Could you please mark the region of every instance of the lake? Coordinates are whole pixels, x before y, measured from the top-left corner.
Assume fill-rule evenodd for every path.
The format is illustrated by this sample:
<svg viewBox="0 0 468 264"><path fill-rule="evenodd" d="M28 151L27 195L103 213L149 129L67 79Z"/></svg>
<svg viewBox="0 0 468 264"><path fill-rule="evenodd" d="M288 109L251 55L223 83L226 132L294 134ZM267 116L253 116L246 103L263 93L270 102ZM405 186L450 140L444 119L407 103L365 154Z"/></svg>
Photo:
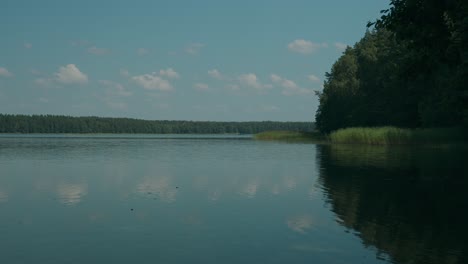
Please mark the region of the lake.
<svg viewBox="0 0 468 264"><path fill-rule="evenodd" d="M468 147L462 146L390 147L310 144L257 141L248 136L219 135L0 135L0 263L291 263L468 263Z"/></svg>

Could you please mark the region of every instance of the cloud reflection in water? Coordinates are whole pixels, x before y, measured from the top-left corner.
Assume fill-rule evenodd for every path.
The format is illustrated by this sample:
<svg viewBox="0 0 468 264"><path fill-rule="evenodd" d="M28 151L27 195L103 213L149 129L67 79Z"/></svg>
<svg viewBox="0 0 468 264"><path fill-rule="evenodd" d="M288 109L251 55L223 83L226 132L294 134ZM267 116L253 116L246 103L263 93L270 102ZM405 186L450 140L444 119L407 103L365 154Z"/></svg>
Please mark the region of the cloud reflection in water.
<svg viewBox="0 0 468 264"><path fill-rule="evenodd" d="M301 215L295 216L289 218L287 221L287 225L290 229L294 231L302 234L306 234L308 231L314 227L314 223L313 218L310 214L305 214Z"/></svg>
<svg viewBox="0 0 468 264"><path fill-rule="evenodd" d="M158 196L158 198L165 202L171 203L176 201L177 190L175 185L173 186L171 177L167 176L158 176L156 177L143 179L143 181L137 185L137 192L145 195L150 193Z"/></svg>
<svg viewBox="0 0 468 264"><path fill-rule="evenodd" d="M9 197L8 195L9 194L4 191L0 191L0 202L7 202Z"/></svg>
<svg viewBox="0 0 468 264"><path fill-rule="evenodd" d="M248 185L243 186L240 192L241 195L248 198L254 198L257 192L259 184L257 181L252 181L248 183L246 184Z"/></svg>
<svg viewBox="0 0 468 264"><path fill-rule="evenodd" d="M69 206L79 204L83 198L83 197L87 195L87 185L83 184L78 184L60 183L57 187L57 192L59 200L62 203Z"/></svg>

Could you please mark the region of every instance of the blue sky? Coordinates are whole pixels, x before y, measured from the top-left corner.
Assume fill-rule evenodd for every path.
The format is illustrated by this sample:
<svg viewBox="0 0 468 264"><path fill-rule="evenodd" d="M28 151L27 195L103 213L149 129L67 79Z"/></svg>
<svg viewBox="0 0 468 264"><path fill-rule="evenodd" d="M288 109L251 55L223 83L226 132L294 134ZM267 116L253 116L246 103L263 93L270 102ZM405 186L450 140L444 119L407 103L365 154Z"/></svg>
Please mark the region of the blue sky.
<svg viewBox="0 0 468 264"><path fill-rule="evenodd" d="M77 116L90 116L128 117L148 119L237 121L258 120L293 121L313 121L318 102L313 90L321 90L325 74L347 45L352 45L364 35L367 21L377 19L379 11L388 7L388 0L364 0L359 2L342 0L316 1L306 0L270 1L225 1L217 0L177 1L122 1L55 1L49 0L33 1L12 0L1 3L0 15L0 113L29 114L61 114Z"/></svg>

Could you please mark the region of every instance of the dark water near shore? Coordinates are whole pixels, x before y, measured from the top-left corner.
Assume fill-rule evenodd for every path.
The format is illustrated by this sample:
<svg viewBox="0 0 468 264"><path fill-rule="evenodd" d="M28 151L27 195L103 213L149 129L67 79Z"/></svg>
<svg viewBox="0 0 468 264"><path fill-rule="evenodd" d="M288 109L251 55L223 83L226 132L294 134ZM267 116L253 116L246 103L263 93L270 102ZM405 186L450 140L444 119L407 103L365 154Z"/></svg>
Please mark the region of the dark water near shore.
<svg viewBox="0 0 468 264"><path fill-rule="evenodd" d="M92 136L0 135L0 263L468 263L468 148L464 146L416 147L383 147L324 145L255 141L247 137L227 136L162 136L96 135Z"/></svg>

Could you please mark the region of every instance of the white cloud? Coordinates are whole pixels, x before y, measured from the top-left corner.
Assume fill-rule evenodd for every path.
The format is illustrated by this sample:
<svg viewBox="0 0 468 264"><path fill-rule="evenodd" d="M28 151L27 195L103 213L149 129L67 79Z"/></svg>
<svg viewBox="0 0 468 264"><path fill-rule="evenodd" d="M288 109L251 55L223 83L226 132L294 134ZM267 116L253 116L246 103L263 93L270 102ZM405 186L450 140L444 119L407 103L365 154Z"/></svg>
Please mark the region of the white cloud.
<svg viewBox="0 0 468 264"><path fill-rule="evenodd" d="M293 90L298 88L297 84L294 81L286 79L283 79L282 84L282 86L286 89L288 89Z"/></svg>
<svg viewBox="0 0 468 264"><path fill-rule="evenodd" d="M208 71L208 75L213 78L220 80L221 80L225 77L216 69L213 69Z"/></svg>
<svg viewBox="0 0 468 264"><path fill-rule="evenodd" d="M162 76L165 76L171 79L175 79L180 77L180 75L175 71L171 68L169 68L165 70L160 70L159 74Z"/></svg>
<svg viewBox="0 0 468 264"><path fill-rule="evenodd" d="M296 52L304 54L310 54L316 51L320 48L324 48L328 46L326 43L316 43L302 39L297 39L287 45L287 48L291 51Z"/></svg>
<svg viewBox="0 0 468 264"><path fill-rule="evenodd" d="M55 83L66 84L84 84L88 82L88 76L82 72L73 64L67 64L69 65L59 67L58 71L53 74L53 76L48 76L39 71L35 69L31 69L31 73L42 77L35 78L34 83L41 86L52 87Z"/></svg>
<svg viewBox="0 0 468 264"><path fill-rule="evenodd" d="M13 75L9 70L3 67L0 67L0 77L12 77Z"/></svg>
<svg viewBox="0 0 468 264"><path fill-rule="evenodd" d="M337 42L334 43L335 48L339 50L340 51L344 51L348 46L348 45L343 43Z"/></svg>
<svg viewBox="0 0 468 264"><path fill-rule="evenodd" d="M203 83L196 83L194 86L195 89L199 91L205 91L209 90L209 86L207 84Z"/></svg>
<svg viewBox="0 0 468 264"><path fill-rule="evenodd" d="M109 88L105 91L108 96L112 96L127 97L132 95L132 92L127 91L124 86L119 83L110 81L108 80L99 80L98 82L103 86Z"/></svg>
<svg viewBox="0 0 468 264"><path fill-rule="evenodd" d="M286 96L301 95L306 95L311 94L314 92L311 90L299 87L295 87L293 88L285 88L282 92L282 94Z"/></svg>
<svg viewBox="0 0 468 264"><path fill-rule="evenodd" d="M266 88L271 88L273 87L269 84L265 84L265 85L260 82L255 74L251 73L247 73L249 74L243 74L238 77L240 83L252 88L259 90L262 90Z"/></svg>
<svg viewBox="0 0 468 264"><path fill-rule="evenodd" d="M223 75L216 69L213 69L208 71L208 75L211 76L211 77L219 80L223 79Z"/></svg>
<svg viewBox="0 0 468 264"><path fill-rule="evenodd" d="M38 101L42 103L48 103L49 101L47 98L41 97L37 99L39 100Z"/></svg>
<svg viewBox="0 0 468 264"><path fill-rule="evenodd" d="M155 72L152 72L154 73L135 76L131 77L137 84L141 86L145 89L150 90L169 91L173 90L173 88L169 81L162 78Z"/></svg>
<svg viewBox="0 0 468 264"><path fill-rule="evenodd" d="M186 52L193 55L198 54L200 51L205 45L201 43L191 43L185 48L185 52Z"/></svg>
<svg viewBox="0 0 468 264"><path fill-rule="evenodd" d="M57 82L65 84L83 84L88 82L88 78L86 74L82 73L74 64L68 64L68 65L60 67L58 71L54 75Z"/></svg>
<svg viewBox="0 0 468 264"><path fill-rule="evenodd" d="M225 87L229 90L235 91L240 90L240 89L239 85L235 84L229 84Z"/></svg>
<svg viewBox="0 0 468 264"><path fill-rule="evenodd" d="M125 69L120 69L120 75L124 77L128 77L129 75L129 71Z"/></svg>
<svg viewBox="0 0 468 264"><path fill-rule="evenodd" d="M308 75L307 78L311 81L316 82L320 82L320 77L319 79L316 75L310 74L312 75Z"/></svg>
<svg viewBox="0 0 468 264"><path fill-rule="evenodd" d="M104 48L99 48L95 46L89 48L88 47L87 52L95 55L104 55L109 53L109 50Z"/></svg>
<svg viewBox="0 0 468 264"><path fill-rule="evenodd" d="M270 77L270 78L274 83L278 83L282 81L284 79L280 76L275 74L271 74Z"/></svg>
<svg viewBox="0 0 468 264"><path fill-rule="evenodd" d="M314 92L312 90L303 88L299 86L293 81L288 79L282 78L282 77L272 73L270 77L273 82L277 84L281 87L283 88L282 93L282 94L287 96L296 95L301 95L310 94Z"/></svg>
<svg viewBox="0 0 468 264"><path fill-rule="evenodd" d="M143 56L149 54L149 50L148 50L144 48L139 48L137 49L137 53L139 56Z"/></svg>
<svg viewBox="0 0 468 264"><path fill-rule="evenodd" d="M23 47L24 45L24 48L29 49L30 49L32 48L32 44L30 43L24 43Z"/></svg>
<svg viewBox="0 0 468 264"><path fill-rule="evenodd" d="M53 83L53 79L49 78L36 78L34 82L38 85L44 86L48 86L52 84Z"/></svg>
<svg viewBox="0 0 468 264"><path fill-rule="evenodd" d="M271 75L270 77L273 82L279 82L283 79L281 77L275 74L271 74Z"/></svg>
<svg viewBox="0 0 468 264"><path fill-rule="evenodd" d="M102 86L106 88L103 95L98 95L98 96L106 106L112 109L121 110L125 110L128 108L126 102L122 101L123 98L131 96L132 92L126 90L124 86L119 83L108 80L99 80L98 83Z"/></svg>

